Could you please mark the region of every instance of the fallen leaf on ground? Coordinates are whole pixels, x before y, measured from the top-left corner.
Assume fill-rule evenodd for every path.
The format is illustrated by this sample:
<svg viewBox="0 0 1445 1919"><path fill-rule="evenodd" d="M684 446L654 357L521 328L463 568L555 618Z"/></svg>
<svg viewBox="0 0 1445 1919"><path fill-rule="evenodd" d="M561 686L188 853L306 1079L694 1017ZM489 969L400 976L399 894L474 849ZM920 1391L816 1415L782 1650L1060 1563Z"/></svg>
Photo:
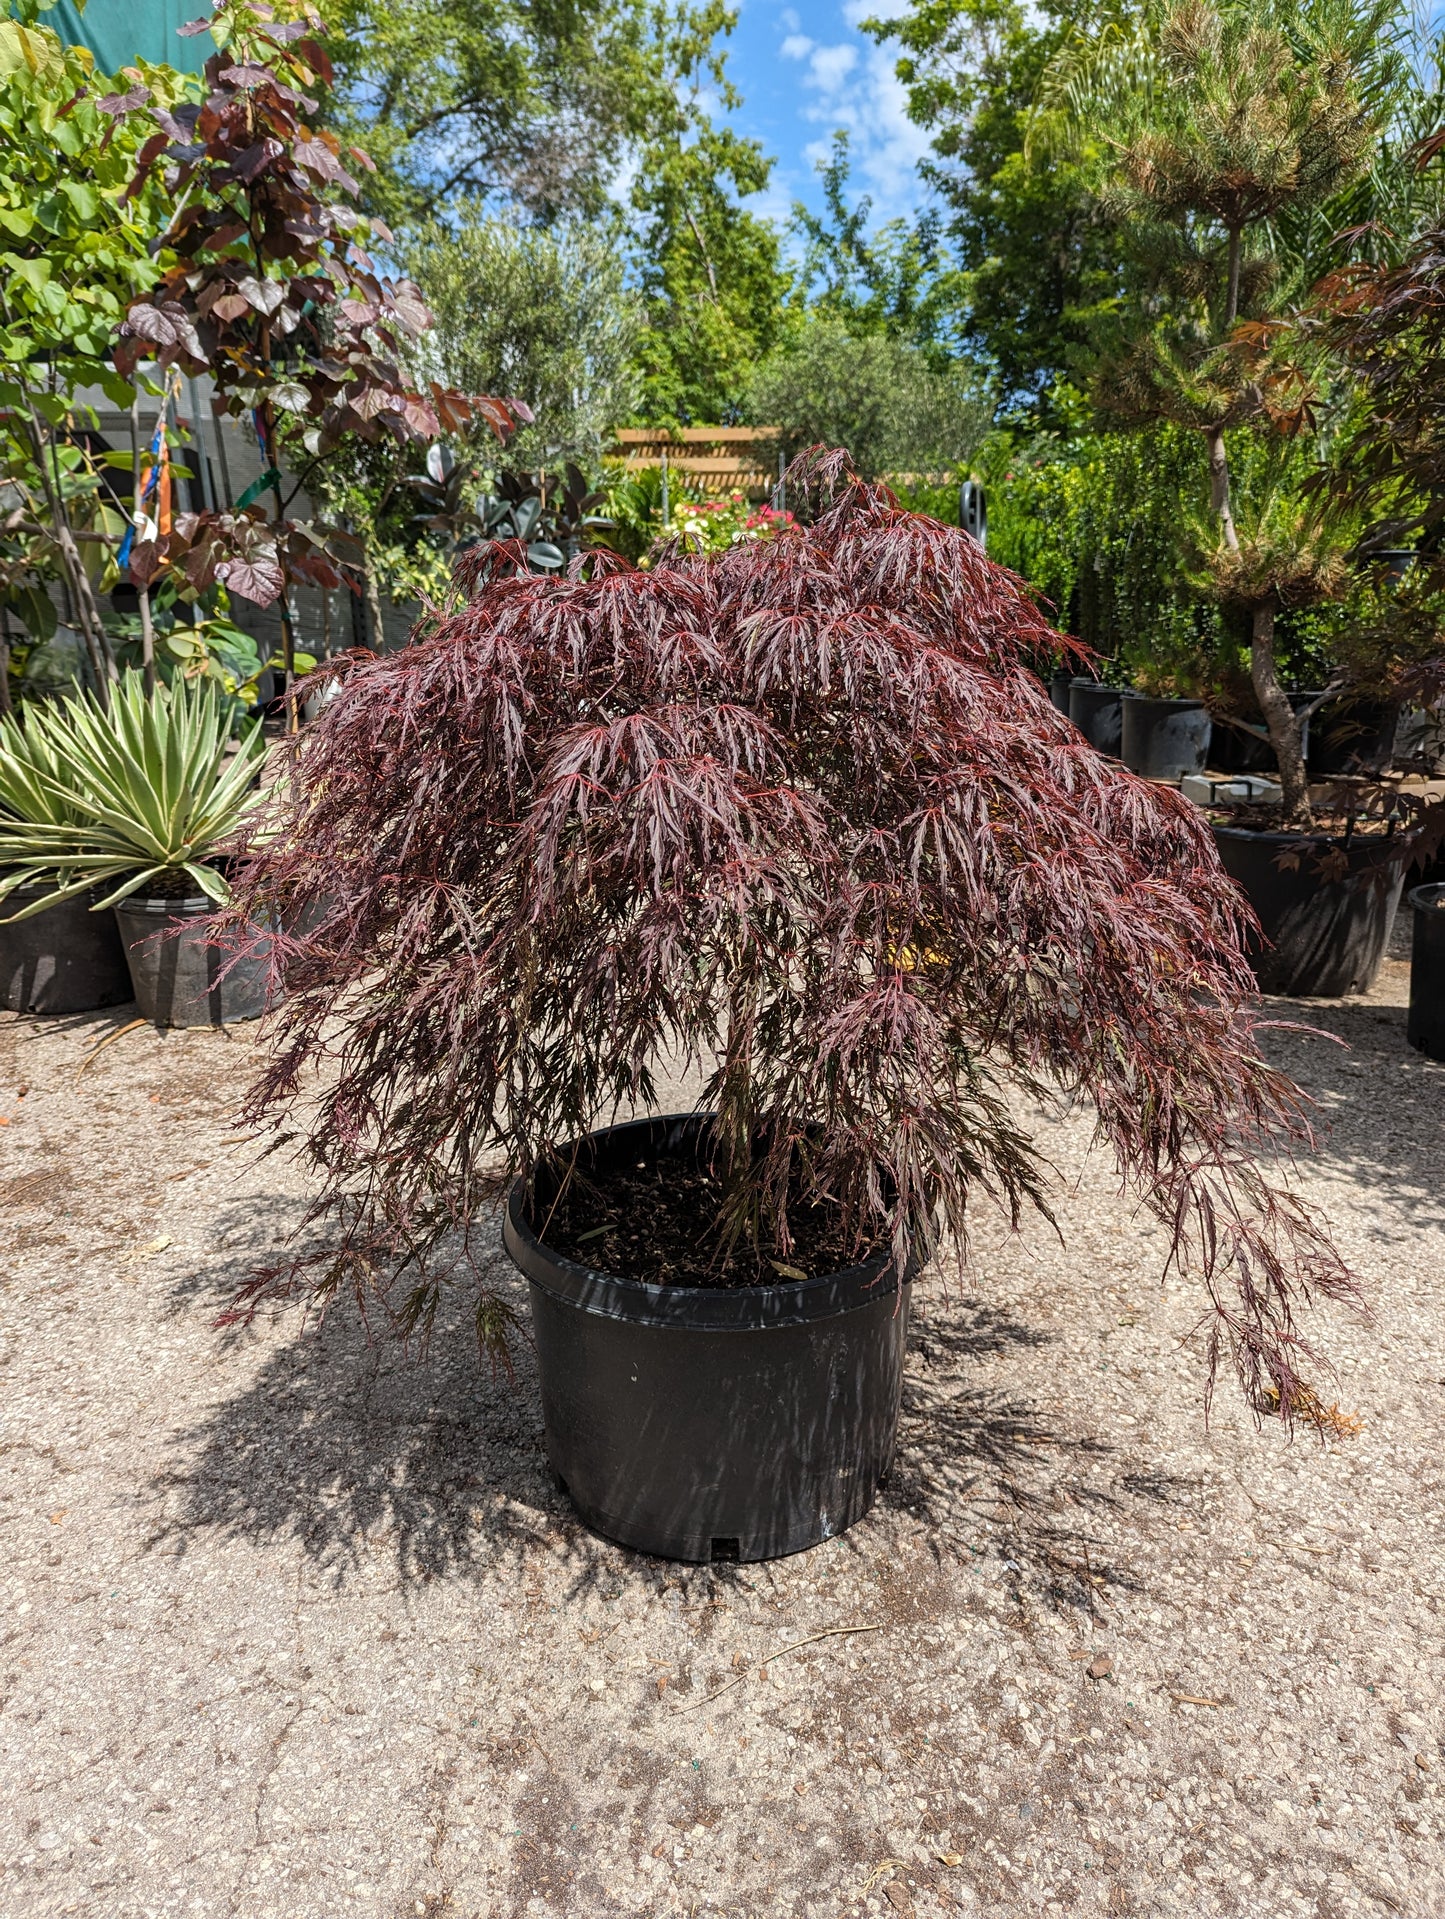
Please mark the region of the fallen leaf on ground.
<svg viewBox="0 0 1445 1919"><path fill-rule="evenodd" d="M657 1858L662 1858L665 1849L665 1845L660 1843L652 1849L652 1857Z"/></svg>
<svg viewBox="0 0 1445 1919"><path fill-rule="evenodd" d="M62 1523L68 1512L68 1509L61 1509L49 1516L51 1525L57 1525Z"/></svg>
<svg viewBox="0 0 1445 1919"><path fill-rule="evenodd" d="M659 1675L656 1681L656 1688L659 1698L664 1693L669 1683L669 1675L666 1673Z"/></svg>
<svg viewBox="0 0 1445 1919"><path fill-rule="evenodd" d="M872 1887L885 1873L902 1868L905 1862L895 1858L884 1858L870 1873L860 1889L860 1896L867 1893Z"/></svg>
<svg viewBox="0 0 1445 1919"><path fill-rule="evenodd" d="M1421 1753L1414 1754L1414 1762L1419 1769L1424 1770L1429 1770L1429 1760Z"/></svg>
<svg viewBox="0 0 1445 1919"><path fill-rule="evenodd" d="M140 1257L147 1257L166 1250L172 1243L171 1236L162 1234L158 1236L139 1249Z"/></svg>
<svg viewBox="0 0 1445 1919"><path fill-rule="evenodd" d="M804 1796L808 1789L806 1781L799 1781L795 1782L794 1791L799 1796Z"/></svg>
<svg viewBox="0 0 1445 1919"><path fill-rule="evenodd" d="M1111 1656L1106 1654L1099 1654L1093 1658L1087 1669L1088 1676L1097 1679L1103 1678L1113 1671L1114 1662Z"/></svg>
<svg viewBox="0 0 1445 1919"><path fill-rule="evenodd" d="M934 1855L938 1862L947 1867L956 1867L964 1864L964 1856L957 1853L945 1853L939 1852Z"/></svg>

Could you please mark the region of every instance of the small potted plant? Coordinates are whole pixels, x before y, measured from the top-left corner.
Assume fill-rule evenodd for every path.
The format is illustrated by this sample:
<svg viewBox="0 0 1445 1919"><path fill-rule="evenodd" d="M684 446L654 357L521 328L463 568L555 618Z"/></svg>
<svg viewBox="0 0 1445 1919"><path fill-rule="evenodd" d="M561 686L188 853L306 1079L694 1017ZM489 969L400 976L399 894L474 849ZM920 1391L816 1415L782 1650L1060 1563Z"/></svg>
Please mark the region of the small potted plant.
<svg viewBox="0 0 1445 1919"><path fill-rule="evenodd" d="M298 1290L327 1303L346 1293L408 1335L430 1331L444 1287L470 1272L478 1337L502 1355L515 1308L492 1271L497 1195L506 1194L506 1244L529 1280L549 1456L581 1513L611 1537L679 1558L758 1557L807 1545L865 1512L894 1446L910 1286L945 1245L961 1245L976 1198L1050 1217L1050 1180L1009 1098L1088 1097L1120 1166L1207 1288L1209 1364L1232 1360L1254 1407L1307 1411L1296 1310L1311 1293L1348 1294L1350 1279L1323 1231L1255 1158L1301 1137L1303 1098L1260 1054L1242 938L1248 919L1195 808L1095 753L1055 708L1029 662L1062 646L1019 583L961 531L916 514L820 454L789 473L789 496L806 522L706 557L675 546L645 572L596 554L586 577L538 578L518 552L478 546L458 564L462 599L431 640L390 658L331 662L342 690L300 739L228 912L235 932L279 897L291 915L269 951L282 1002L251 1113L274 1118L298 1101L319 1183L302 1249L246 1284L231 1313ZM701 1076L691 1111L658 1110L667 1064ZM291 930L324 897L345 941Z"/></svg>
<svg viewBox="0 0 1445 1919"><path fill-rule="evenodd" d="M10 849L0 853L0 1006L16 1012L63 1014L95 1010L131 999L130 977L113 912L90 910L104 901L90 884L76 890L68 885L76 876L70 867L42 868L43 878L33 877L33 869L6 868L21 845L34 849L37 829L69 838L75 833L81 815L66 795L67 766L42 704L27 702L20 715L0 715L0 845ZM57 898L56 879L65 892Z"/></svg>
<svg viewBox="0 0 1445 1919"><path fill-rule="evenodd" d="M139 671L123 674L104 706L88 691L54 703L30 703L0 748L10 764L0 773L0 906L22 900L15 922L43 913L48 923L77 899L119 932L140 1013L162 1025L208 1024L255 1016L265 1007L265 969L256 959L225 953L204 923L228 897L227 878L217 860L255 802L254 787L266 749L259 722L244 725L233 751L231 704L213 682L178 680L147 695ZM22 785L18 769L34 769Z"/></svg>

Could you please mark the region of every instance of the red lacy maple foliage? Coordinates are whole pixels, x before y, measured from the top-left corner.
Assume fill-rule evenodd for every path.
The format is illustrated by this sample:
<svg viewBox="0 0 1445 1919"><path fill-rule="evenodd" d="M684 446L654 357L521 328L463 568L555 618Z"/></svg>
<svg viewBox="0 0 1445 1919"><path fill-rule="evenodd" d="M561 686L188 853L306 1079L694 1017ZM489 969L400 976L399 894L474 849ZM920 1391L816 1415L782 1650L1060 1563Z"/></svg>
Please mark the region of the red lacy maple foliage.
<svg viewBox="0 0 1445 1919"><path fill-rule="evenodd" d="M467 597L428 642L387 658L351 657L338 695L295 744L292 793L239 883L229 929L282 908L273 960L287 996L250 1110L259 1119L299 1108L319 1180L316 1245L252 1281L234 1311L293 1288L387 1302L403 1329L429 1325L444 1275L479 1226L492 1244L497 1170L519 1174L620 1107L652 1101L660 1057L701 1066L732 1188L719 1228L787 1257L789 1170L838 1207L857 1246L890 1244L896 1261L964 1238L976 1194L1050 1218L1049 1176L1008 1097L1087 1098L1122 1172L1204 1283L1209 1376L1227 1353L1256 1407L1300 1405L1298 1305L1313 1292L1348 1297L1352 1282L1322 1228L1260 1162L1306 1136L1303 1095L1260 1055L1254 981L1240 947L1248 915L1195 808L1096 754L1051 703L1026 661L1063 649L1023 587L961 532L910 512L817 452L790 477L789 500L823 492L815 521L708 559L674 551L645 573L599 555L561 581L527 575L521 549L476 547L457 569ZM478 1326L495 1331L503 1311L483 1276Z"/></svg>

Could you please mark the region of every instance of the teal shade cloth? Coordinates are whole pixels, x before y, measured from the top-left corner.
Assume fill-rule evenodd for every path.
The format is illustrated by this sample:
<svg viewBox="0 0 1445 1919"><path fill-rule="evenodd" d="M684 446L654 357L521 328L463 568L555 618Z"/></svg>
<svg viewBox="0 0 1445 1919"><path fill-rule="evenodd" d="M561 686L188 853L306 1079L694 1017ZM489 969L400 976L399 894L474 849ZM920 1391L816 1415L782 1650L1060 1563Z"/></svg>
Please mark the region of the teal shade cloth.
<svg viewBox="0 0 1445 1919"><path fill-rule="evenodd" d="M178 36L177 28L210 12L208 0L90 0L82 13L72 0L60 0L60 4L40 17L65 43L87 46L95 56L98 71L110 76L139 59L198 74L215 48L209 32L185 39Z"/></svg>

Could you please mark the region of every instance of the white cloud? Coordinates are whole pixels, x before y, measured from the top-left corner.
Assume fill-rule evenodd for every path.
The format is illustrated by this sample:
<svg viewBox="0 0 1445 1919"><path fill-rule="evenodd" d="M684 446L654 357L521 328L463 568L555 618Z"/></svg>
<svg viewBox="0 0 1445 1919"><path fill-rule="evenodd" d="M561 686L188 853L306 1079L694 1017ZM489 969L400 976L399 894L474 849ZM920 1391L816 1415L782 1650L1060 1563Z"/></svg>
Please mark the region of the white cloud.
<svg viewBox="0 0 1445 1919"><path fill-rule="evenodd" d="M888 45L852 38L825 45L795 31L781 44L784 56L806 64L803 83L809 97L800 110L805 120L827 131L804 150L813 165L829 159L834 131L845 130L849 137L853 189L871 194L875 219L883 219L913 210L919 199L916 165L929 149L926 134L907 119L905 91L894 71L895 52ZM840 10L844 24L853 30L864 17L892 17L902 10L903 0L844 0Z"/></svg>

